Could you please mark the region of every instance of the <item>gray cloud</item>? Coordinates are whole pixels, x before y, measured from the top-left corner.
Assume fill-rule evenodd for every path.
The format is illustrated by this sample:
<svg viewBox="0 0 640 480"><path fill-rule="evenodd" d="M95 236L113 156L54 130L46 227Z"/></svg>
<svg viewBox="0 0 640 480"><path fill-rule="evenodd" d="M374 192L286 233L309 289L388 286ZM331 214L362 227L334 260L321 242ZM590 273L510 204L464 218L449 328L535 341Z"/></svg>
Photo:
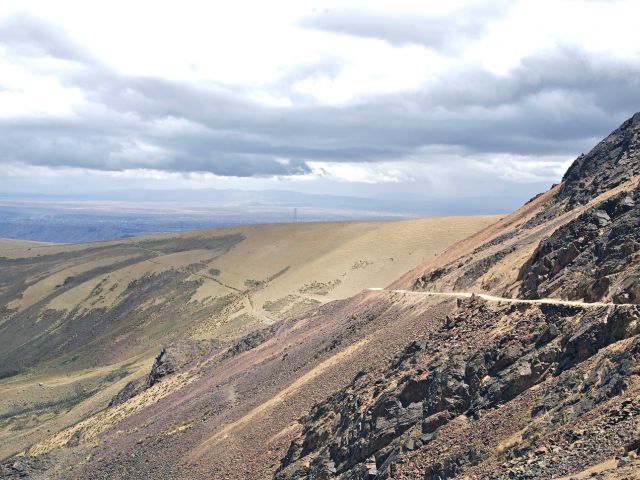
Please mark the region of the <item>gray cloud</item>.
<svg viewBox="0 0 640 480"><path fill-rule="evenodd" d="M383 40L394 46L401 46L409 44L417 44L445 52L455 51L459 46L460 42L478 37L484 33L489 21L504 15L508 11L509 2L502 0L486 5L477 5L468 7L447 15L431 15L401 14L391 15L368 11L345 9L324 10L312 16L307 17L299 23L302 27L340 34Z"/></svg>
<svg viewBox="0 0 640 480"><path fill-rule="evenodd" d="M244 90L220 85L205 89L189 84L148 77L129 77L118 74L86 54L57 29L30 17L21 16L0 24L0 42L17 59L26 54L36 57L44 55L76 61L80 68L59 74L62 84L80 89L90 104L73 118L4 119L0 121L0 162L55 166L73 166L104 170L151 168L182 172L199 171L238 177L296 175L310 172L309 161L340 162L394 161L414 156L437 160L437 154L425 155L433 147L465 156L505 153L523 155L578 155L640 107L640 67L634 63L593 57L575 48L565 47L524 59L521 65L506 76L498 76L476 66L464 67L440 77L416 92L366 97L360 103L339 107L326 107L304 98L287 108L270 107L249 101ZM274 87L280 95L288 95L293 82L328 71L335 74L340 68L339 62L328 61L299 68Z"/></svg>
<svg viewBox="0 0 640 480"><path fill-rule="evenodd" d="M10 45L13 51L21 56L30 57L49 56L65 60L78 61L86 63L92 61L91 56L81 47L69 39L63 30L49 23L27 14L17 14L0 21L0 44Z"/></svg>

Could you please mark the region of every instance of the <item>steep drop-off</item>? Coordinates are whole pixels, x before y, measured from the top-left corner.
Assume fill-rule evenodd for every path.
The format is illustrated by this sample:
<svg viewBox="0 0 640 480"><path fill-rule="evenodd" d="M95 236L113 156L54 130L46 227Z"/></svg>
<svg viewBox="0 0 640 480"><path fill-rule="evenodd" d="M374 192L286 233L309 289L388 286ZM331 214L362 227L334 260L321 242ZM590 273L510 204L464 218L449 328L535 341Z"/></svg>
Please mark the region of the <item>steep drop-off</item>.
<svg viewBox="0 0 640 480"><path fill-rule="evenodd" d="M374 282L388 282L411 267L494 221L496 217L449 217L390 222L356 222L262 225L169 234L77 245L38 244L31 242L0 242L0 459L89 417L110 405L115 406L189 364L195 357L217 348L226 348L252 331L256 339L280 320L310 310L330 301L348 297ZM149 369L164 346L163 365L172 365L150 382ZM253 342L242 339L240 351Z"/></svg>

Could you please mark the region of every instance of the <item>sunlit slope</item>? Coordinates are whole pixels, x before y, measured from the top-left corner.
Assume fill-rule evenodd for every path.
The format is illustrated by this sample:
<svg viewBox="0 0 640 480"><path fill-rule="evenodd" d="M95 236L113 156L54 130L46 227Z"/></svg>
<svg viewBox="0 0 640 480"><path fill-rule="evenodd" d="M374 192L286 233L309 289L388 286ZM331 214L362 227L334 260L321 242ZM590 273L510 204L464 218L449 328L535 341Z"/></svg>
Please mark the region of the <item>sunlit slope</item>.
<svg viewBox="0 0 640 480"><path fill-rule="evenodd" d="M19 240L4 238L0 238L0 252L3 252L9 249L17 249L28 248L36 246L50 245L50 244L25 240Z"/></svg>
<svg viewBox="0 0 640 480"><path fill-rule="evenodd" d="M498 220L496 216L421 219L396 222L354 222L251 226L153 236L77 245L56 245L14 241L0 242L0 438L0 453L7 454L40 438L47 430L56 431L72 424L103 407L128 381L145 375L161 346L183 338L196 338L208 342L227 342L252 330L335 299L348 297L370 286L384 285L457 241Z"/></svg>
<svg viewBox="0 0 640 480"><path fill-rule="evenodd" d="M143 353L178 334L204 338L229 338L252 328L339 298L344 298L370 286L383 285L457 241L495 221L495 216L421 219L397 222L329 223L253 226L176 234L79 245L55 245L1 248L0 299L2 303L0 359L4 373L20 370L40 362L63 357L78 367L109 363Z"/></svg>

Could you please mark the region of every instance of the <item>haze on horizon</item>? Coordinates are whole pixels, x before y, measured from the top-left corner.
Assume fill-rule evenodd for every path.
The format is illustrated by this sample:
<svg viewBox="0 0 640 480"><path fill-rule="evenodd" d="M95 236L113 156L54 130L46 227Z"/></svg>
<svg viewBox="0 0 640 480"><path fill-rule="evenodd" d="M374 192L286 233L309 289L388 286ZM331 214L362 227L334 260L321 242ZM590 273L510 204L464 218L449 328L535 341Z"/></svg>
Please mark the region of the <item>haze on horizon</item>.
<svg viewBox="0 0 640 480"><path fill-rule="evenodd" d="M193 1L157 2L5 1L0 7L0 194L83 196L101 192L117 201L120 192L159 189L181 190L200 189L280 190L316 194L398 198L416 195L424 199L469 199L467 212L493 209L497 199L503 199L506 211L558 181L570 162L640 108L640 3L633 1L454 1L450 2L300 1L209 3Z"/></svg>

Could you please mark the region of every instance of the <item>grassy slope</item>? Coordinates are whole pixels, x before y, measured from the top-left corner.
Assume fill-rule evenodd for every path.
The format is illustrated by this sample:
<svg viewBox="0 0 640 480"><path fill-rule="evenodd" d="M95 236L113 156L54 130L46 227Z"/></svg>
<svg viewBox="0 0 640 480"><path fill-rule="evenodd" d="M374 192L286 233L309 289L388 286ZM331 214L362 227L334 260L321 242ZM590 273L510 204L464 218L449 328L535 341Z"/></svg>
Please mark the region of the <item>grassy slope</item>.
<svg viewBox="0 0 640 480"><path fill-rule="evenodd" d="M126 382L147 372L150 361L161 345L182 336L229 340L250 330L338 298L345 298L369 286L384 285L451 245L498 219L490 216L422 219L397 222L327 223L257 226L211 230L78 245L28 245L23 248L14 242L0 245L0 363L4 379L0 381L0 455L4 456L40 438L46 430L57 431L100 409Z"/></svg>

